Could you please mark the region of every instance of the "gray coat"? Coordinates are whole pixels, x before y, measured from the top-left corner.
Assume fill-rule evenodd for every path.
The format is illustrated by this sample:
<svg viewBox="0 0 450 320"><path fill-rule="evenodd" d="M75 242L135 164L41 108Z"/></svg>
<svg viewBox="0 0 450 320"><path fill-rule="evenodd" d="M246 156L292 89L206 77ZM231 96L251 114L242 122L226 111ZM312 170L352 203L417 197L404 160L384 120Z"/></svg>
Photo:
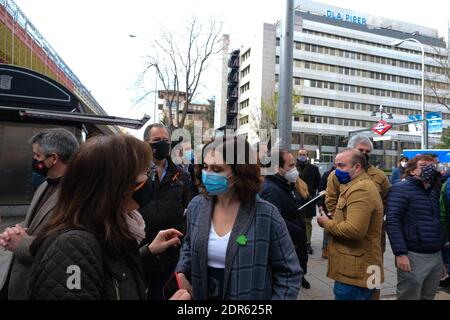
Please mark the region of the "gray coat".
<svg viewBox="0 0 450 320"><path fill-rule="evenodd" d="M273 205L257 197L256 202L253 206L241 206L231 233L226 253L223 300L259 300L282 299L297 299L301 281L302 273L294 248L283 219ZM200 195L192 200L187 209L188 229L181 251L180 259L176 270L185 274L191 281L193 289L193 298L197 300L207 300L207 293L208 243L213 203ZM236 240L241 235L245 235L248 242L244 245L239 245Z"/></svg>
<svg viewBox="0 0 450 320"><path fill-rule="evenodd" d="M52 215L58 199L59 191L54 192L49 198L41 207L39 211L34 216L31 220L31 216L41 197L44 193L49 183L45 182L39 186L34 195L25 219L22 225L24 228L28 228L27 232L28 236L22 239L13 255L12 269L9 282L8 293L8 299L13 300L23 300L28 299L28 287L33 259L29 251L29 248L35 237L46 223Z"/></svg>

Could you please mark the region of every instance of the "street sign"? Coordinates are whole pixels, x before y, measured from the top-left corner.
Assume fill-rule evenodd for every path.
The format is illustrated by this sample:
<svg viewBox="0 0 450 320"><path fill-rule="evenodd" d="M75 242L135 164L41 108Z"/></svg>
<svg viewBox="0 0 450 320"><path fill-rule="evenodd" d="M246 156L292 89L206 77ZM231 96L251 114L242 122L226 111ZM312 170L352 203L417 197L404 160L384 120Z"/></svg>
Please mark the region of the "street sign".
<svg viewBox="0 0 450 320"><path fill-rule="evenodd" d="M381 120L372 128L372 132L373 131L381 136L385 134L385 133L391 129L392 125L387 123L386 121L382 120Z"/></svg>
<svg viewBox="0 0 450 320"><path fill-rule="evenodd" d="M385 141L392 140L392 136L383 136L379 137L373 137L373 141L377 142L378 141Z"/></svg>

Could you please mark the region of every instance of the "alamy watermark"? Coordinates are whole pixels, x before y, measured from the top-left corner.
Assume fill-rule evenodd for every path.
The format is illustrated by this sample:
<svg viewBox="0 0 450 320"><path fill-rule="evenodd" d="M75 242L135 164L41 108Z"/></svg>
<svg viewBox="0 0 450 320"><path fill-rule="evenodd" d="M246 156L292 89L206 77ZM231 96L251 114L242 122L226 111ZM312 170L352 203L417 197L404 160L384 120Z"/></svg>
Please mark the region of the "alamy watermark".
<svg viewBox="0 0 450 320"><path fill-rule="evenodd" d="M81 270L79 266L77 265L71 265L67 267L66 272L69 275L66 282L66 285L69 290L80 290L81 288Z"/></svg>
<svg viewBox="0 0 450 320"><path fill-rule="evenodd" d="M216 164L256 164L258 161L261 165L261 175L271 175L276 173L275 169L278 165L279 159L278 153L279 147L279 129L271 129L269 137L269 130L261 129L257 132L250 129L246 131L244 136L238 131L227 129L219 134L216 133L214 129L209 129L203 132L203 126L202 121L194 121L193 138L187 129L176 129L171 134L171 142L182 141L174 146L171 152L171 159L176 164L188 164L189 162L181 156L183 150L192 148L194 155L194 164L202 164L202 160L211 149L205 149L202 155L203 148L205 144L213 140L218 142L222 141L224 136L240 136L243 138L238 140L237 146L236 150L228 148L223 156L215 158ZM246 139L250 143L251 149L250 156L246 156L244 140Z"/></svg>

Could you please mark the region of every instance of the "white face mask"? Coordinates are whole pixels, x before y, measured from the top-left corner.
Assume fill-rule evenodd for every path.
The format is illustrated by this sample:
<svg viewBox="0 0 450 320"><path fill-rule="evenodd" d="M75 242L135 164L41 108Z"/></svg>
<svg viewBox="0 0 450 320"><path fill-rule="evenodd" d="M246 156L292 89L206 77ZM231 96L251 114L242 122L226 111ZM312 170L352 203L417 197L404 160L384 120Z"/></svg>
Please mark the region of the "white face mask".
<svg viewBox="0 0 450 320"><path fill-rule="evenodd" d="M407 166L407 162L405 161L403 161L400 163L403 168L406 168Z"/></svg>
<svg viewBox="0 0 450 320"><path fill-rule="evenodd" d="M295 183L299 175L298 170L294 167L286 173L285 178L287 181L291 183Z"/></svg>

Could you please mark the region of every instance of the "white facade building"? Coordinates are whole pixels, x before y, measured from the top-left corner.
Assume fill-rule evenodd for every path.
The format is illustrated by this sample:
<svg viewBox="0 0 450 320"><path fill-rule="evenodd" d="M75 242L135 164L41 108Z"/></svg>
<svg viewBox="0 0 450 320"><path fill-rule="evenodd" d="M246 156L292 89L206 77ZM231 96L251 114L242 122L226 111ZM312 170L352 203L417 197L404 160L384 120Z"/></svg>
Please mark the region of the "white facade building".
<svg viewBox="0 0 450 320"><path fill-rule="evenodd" d="M434 29L401 22L308 1L301 1L300 9L295 13L293 90L302 97L297 107L304 112L300 117L293 118L292 133L292 149L297 149L302 146L311 152L311 157L316 158L315 150L320 150L320 162L331 162L338 150L346 146L349 132L372 128L380 119L379 107L383 106L383 118L390 123L408 122L408 115L421 114L421 49L416 43L407 41L395 48L390 45L403 39L414 38L425 45L426 77L439 82L439 60L447 57L448 51L444 41ZM281 24L264 24L249 45L240 47L239 88L237 125L240 132L250 132L258 127L257 123L260 118L261 101L269 99L277 87L279 69L278 60L280 53L279 39L281 32ZM385 136L392 136L390 141L376 142L372 162L387 168L394 166L403 149L420 148L420 134L408 132L408 126L395 126ZM430 90L426 90L425 112L442 112L444 134L448 134L447 128L450 124L450 112L438 102ZM442 96L450 91L443 78L438 85L442 90ZM217 119L216 128L226 124L223 119ZM429 137L430 147L440 139ZM374 136L369 130L362 133ZM221 87L226 90L227 82Z"/></svg>

